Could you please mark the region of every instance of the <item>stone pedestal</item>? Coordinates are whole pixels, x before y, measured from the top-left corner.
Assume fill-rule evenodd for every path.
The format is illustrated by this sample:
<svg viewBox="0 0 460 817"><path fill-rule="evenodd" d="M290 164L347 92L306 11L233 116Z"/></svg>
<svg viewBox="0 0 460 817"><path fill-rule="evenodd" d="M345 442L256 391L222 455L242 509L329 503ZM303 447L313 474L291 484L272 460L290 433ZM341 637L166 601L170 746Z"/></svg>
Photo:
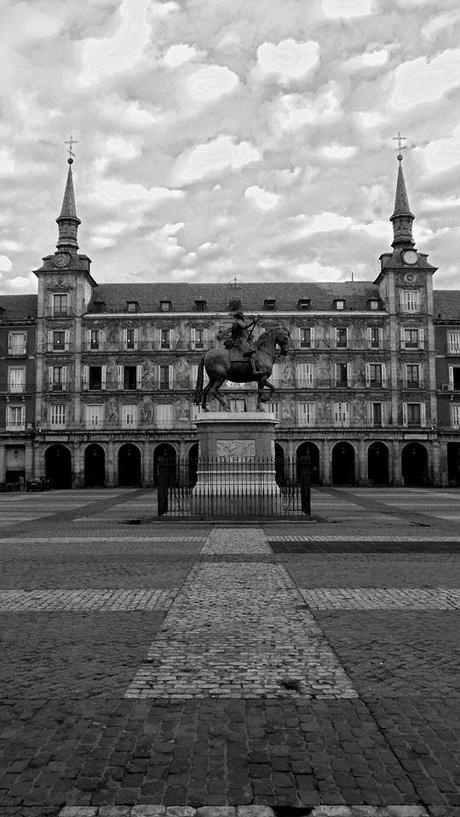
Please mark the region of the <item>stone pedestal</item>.
<svg viewBox="0 0 460 817"><path fill-rule="evenodd" d="M205 516L222 516L253 517L276 514L280 511L281 495L275 477L275 430L278 420L261 412L209 412L196 420L199 448L197 482L192 495L193 512Z"/></svg>

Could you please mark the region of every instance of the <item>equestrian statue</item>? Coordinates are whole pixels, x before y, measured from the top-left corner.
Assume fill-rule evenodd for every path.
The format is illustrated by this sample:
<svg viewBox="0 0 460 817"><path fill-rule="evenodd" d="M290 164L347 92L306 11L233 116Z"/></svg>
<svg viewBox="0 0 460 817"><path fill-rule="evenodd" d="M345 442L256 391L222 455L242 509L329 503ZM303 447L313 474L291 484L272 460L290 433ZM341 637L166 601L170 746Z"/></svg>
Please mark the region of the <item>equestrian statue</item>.
<svg viewBox="0 0 460 817"><path fill-rule="evenodd" d="M258 386L257 409L260 410L262 403L268 401L269 395L263 392L266 387L272 394L276 390L269 380L277 354L286 355L290 334L286 328L280 326L264 331L256 342L252 342L252 335L259 318L246 322L243 311L236 311L233 316L233 321L230 329L220 331L217 336L218 344L209 350L200 361L195 392L195 403L202 406L203 411L207 411L207 400L210 395L214 396L225 409L227 405L219 390L226 380L236 383L256 381ZM210 381L203 387L205 370Z"/></svg>

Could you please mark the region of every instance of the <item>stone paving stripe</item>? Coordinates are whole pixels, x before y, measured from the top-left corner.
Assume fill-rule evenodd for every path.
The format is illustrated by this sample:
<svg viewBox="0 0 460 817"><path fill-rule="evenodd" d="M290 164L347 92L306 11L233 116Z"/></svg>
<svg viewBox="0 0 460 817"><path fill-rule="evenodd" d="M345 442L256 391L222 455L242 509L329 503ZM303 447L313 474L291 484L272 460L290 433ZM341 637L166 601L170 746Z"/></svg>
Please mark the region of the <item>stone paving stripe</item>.
<svg viewBox="0 0 460 817"><path fill-rule="evenodd" d="M206 536L128 536L87 536L83 537L75 536L70 536L66 533L65 535L47 536L49 537L0 537L0 544L48 544L52 542L67 543L110 542L158 542L162 543L175 542L206 542Z"/></svg>
<svg viewBox="0 0 460 817"><path fill-rule="evenodd" d="M311 610L413 610L421 611L427 610L460 610L460 589L454 588L330 588L311 589L300 589L301 595Z"/></svg>
<svg viewBox="0 0 460 817"><path fill-rule="evenodd" d="M246 554L267 554L271 553L271 549L267 543L267 539L262 530L254 528L215 528L211 532L202 551L202 555L211 554L221 554L226 555L243 553Z"/></svg>
<svg viewBox="0 0 460 817"><path fill-rule="evenodd" d="M132 807L122 806L76 806L64 807L59 813L59 817L275 817L277 810L264 805L242 806L204 806L196 808L187 806L137 805ZM363 806L325 805L312 807L308 813L310 817L429 817L430 813L423 806L415 805ZM293 807L291 814L295 817L296 811Z"/></svg>
<svg viewBox="0 0 460 817"><path fill-rule="evenodd" d="M168 610L178 592L179 587L164 589L93 589L73 590L63 589L41 590L8 590L0 591L0 612L40 612L63 611L96 611L101 612L164 611Z"/></svg>
<svg viewBox="0 0 460 817"><path fill-rule="evenodd" d="M280 543L301 542L299 543L320 542L385 542L389 541L394 542L414 542L418 543L423 542L460 542L460 534L456 535L433 535L425 536L421 535L415 536L396 536L390 531L384 535L377 534L359 535L340 535L336 533L305 536L267 536L267 540L269 544L273 542Z"/></svg>
<svg viewBox="0 0 460 817"><path fill-rule="evenodd" d="M282 564L247 563L205 563L194 566L168 612L161 628L146 657L125 694L126 698L158 698L172 701L200 698L357 698L358 694L323 633ZM263 531L252 529L256 542L262 542ZM218 531L207 540L213 544L219 541ZM228 541L225 529L222 534L223 542Z"/></svg>

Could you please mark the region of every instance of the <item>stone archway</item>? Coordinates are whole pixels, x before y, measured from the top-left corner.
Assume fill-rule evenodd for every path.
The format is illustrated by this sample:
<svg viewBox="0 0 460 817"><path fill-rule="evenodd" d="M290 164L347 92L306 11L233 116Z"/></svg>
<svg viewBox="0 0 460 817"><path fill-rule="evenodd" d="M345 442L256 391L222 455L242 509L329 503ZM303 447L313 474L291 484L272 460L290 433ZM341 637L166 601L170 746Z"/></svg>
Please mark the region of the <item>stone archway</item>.
<svg viewBox="0 0 460 817"><path fill-rule="evenodd" d="M410 442L402 449L402 476L404 486L422 487L428 485L428 454L426 448L421 443L415 442Z"/></svg>
<svg viewBox="0 0 460 817"><path fill-rule="evenodd" d="M310 468L310 485L318 485L320 482L320 458L318 446L311 442L304 442L297 447L296 458L296 472L297 480L299 481L301 468L305 465Z"/></svg>
<svg viewBox="0 0 460 817"><path fill-rule="evenodd" d="M51 481L51 486L56 489L70 489L72 486L72 459L71 454L68 448L61 444L53 444L45 451L45 470L46 478Z"/></svg>
<svg viewBox="0 0 460 817"><path fill-rule="evenodd" d="M332 483L339 485L356 485L355 466L355 454L353 446L349 443L345 441L335 444L332 451Z"/></svg>
<svg viewBox="0 0 460 817"><path fill-rule="evenodd" d="M120 487L136 487L140 486L142 481L141 476L141 456L140 451L137 446L131 443L126 443L120 447L118 454L118 483Z"/></svg>
<svg viewBox="0 0 460 817"><path fill-rule="evenodd" d="M175 484L177 477L177 456L175 448L170 444L166 443L162 443L157 445L154 452L154 485L158 487L159 479L159 464L161 459L167 476L168 484Z"/></svg>
<svg viewBox="0 0 460 817"><path fill-rule="evenodd" d="M101 445L95 443L87 446L85 450L84 461L84 481L85 487L104 487L105 483L105 451Z"/></svg>
<svg viewBox="0 0 460 817"><path fill-rule="evenodd" d="M275 475L276 483L280 486L286 484L286 480L285 457L284 450L279 443L275 443Z"/></svg>
<svg viewBox="0 0 460 817"><path fill-rule="evenodd" d="M447 444L448 479L449 487L460 487L460 443L452 443Z"/></svg>
<svg viewBox="0 0 460 817"><path fill-rule="evenodd" d="M194 443L191 447L188 456L188 481L190 486L194 487L197 481L197 472L198 462L199 448L198 443Z"/></svg>
<svg viewBox="0 0 460 817"><path fill-rule="evenodd" d="M389 485L389 454L387 446L383 443L378 441L371 444L368 449L368 479L375 485Z"/></svg>

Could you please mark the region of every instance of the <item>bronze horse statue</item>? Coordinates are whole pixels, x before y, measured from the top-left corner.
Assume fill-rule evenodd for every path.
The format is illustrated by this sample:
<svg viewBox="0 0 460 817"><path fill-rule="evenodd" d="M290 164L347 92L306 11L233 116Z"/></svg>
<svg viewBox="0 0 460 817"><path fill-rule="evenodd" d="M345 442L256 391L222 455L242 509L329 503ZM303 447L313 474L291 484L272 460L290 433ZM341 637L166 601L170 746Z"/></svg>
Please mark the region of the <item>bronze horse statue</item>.
<svg viewBox="0 0 460 817"><path fill-rule="evenodd" d="M217 346L209 350L202 358L199 364L194 403L201 404L203 410L207 411L207 398L213 394L223 407L228 408L224 399L218 391L226 380L237 383L256 381L258 385L257 410L261 408L261 404L267 400L268 396L264 397L264 388L269 389L271 393L275 392L275 388L269 381L275 359L278 355L277 346L281 355L286 355L290 334L286 328L280 326L264 332L255 343L258 372L254 375L251 365L243 356L237 348L227 348L223 346ZM204 375L204 369L210 380L203 389Z"/></svg>

